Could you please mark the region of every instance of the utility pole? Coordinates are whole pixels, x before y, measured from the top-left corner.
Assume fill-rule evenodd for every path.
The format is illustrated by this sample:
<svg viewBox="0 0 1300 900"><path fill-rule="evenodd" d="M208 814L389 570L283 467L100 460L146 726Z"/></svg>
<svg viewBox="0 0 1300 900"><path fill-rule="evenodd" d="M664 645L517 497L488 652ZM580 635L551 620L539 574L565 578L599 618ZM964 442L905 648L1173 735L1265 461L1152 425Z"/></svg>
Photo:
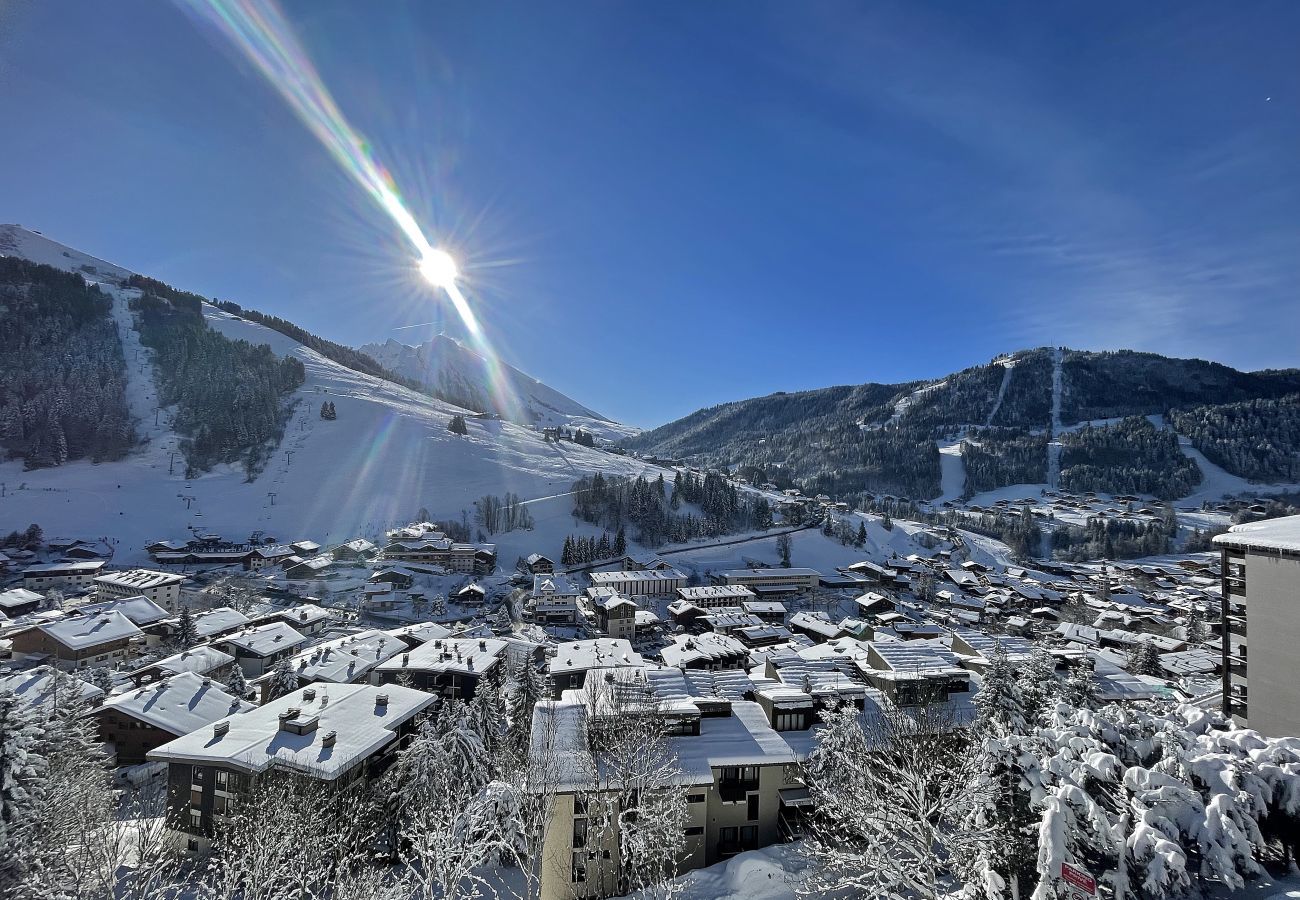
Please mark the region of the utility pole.
<svg viewBox="0 0 1300 900"><path fill-rule="evenodd" d="M286 452L286 465L291 464L291 457L294 451L290 450Z"/></svg>
<svg viewBox="0 0 1300 900"><path fill-rule="evenodd" d="M267 492L270 499L270 505L275 507L276 492Z"/></svg>
<svg viewBox="0 0 1300 900"><path fill-rule="evenodd" d="M176 453L176 451L170 451L169 476L174 474L174 464Z"/></svg>

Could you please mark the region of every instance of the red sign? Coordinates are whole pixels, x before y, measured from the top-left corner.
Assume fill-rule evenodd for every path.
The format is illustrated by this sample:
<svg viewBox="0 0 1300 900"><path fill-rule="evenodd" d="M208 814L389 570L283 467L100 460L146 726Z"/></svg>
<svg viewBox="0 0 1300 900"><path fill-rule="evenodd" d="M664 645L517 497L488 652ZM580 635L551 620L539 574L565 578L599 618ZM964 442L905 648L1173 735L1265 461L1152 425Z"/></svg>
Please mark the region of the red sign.
<svg viewBox="0 0 1300 900"><path fill-rule="evenodd" d="M1061 878L1067 883L1084 891L1092 896L1096 896L1096 879L1085 871L1062 861L1061 868Z"/></svg>

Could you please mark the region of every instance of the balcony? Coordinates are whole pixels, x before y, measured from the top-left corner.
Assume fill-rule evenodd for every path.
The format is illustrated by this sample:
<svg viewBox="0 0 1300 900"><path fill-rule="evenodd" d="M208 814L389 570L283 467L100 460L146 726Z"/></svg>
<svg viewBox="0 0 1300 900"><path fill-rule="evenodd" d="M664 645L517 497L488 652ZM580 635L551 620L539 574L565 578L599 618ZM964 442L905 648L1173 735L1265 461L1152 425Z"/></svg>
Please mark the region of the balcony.
<svg viewBox="0 0 1300 900"><path fill-rule="evenodd" d="M1247 622L1244 617L1234 616L1229 616L1227 620L1227 628L1230 633L1243 637L1247 637Z"/></svg>
<svg viewBox="0 0 1300 900"><path fill-rule="evenodd" d="M1234 656L1229 658L1229 669L1231 674L1242 677L1247 677L1247 659Z"/></svg>

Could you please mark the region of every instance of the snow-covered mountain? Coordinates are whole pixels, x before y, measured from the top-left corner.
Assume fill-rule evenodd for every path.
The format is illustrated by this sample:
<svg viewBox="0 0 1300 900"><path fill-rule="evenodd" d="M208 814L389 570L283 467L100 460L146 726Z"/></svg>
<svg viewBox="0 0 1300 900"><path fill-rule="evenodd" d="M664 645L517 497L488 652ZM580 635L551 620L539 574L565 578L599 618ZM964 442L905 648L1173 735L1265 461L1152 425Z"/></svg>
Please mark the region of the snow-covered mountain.
<svg viewBox="0 0 1300 900"><path fill-rule="evenodd" d="M359 349L393 372L423 385L440 396L472 409L495 412L509 419L538 427L559 426L589 430L600 437L616 440L635 435L638 429L616 423L508 364L499 364L500 381L507 395L493 389L493 373L488 361L480 354L449 335L440 334L415 347L389 338L385 343L366 344Z"/></svg>
<svg viewBox="0 0 1300 900"><path fill-rule="evenodd" d="M478 497L512 492L529 501L536 530L494 536L504 566L531 550L557 554L565 533L599 530L572 522L568 492L574 479L589 473L658 475L661 470L633 458L575 445L548 443L533 427L467 416L469 435L458 436L447 429L451 417L468 411L380 378L345 367L284 334L207 304L201 310L207 326L231 338L267 345L275 354L300 359L307 377L290 399L297 401L280 445L262 475L250 482L241 467L223 465L193 479L184 478L178 435L168 426L168 408L155 417L157 391L150 352L141 346L128 300L138 292L124 284L131 272L15 226L0 226L0 252L81 274L113 297L112 312L127 363L127 397L142 443L123 460L96 464L83 460L27 471L20 460L0 461L0 524L6 530L38 522L48 535L103 536L116 543L119 561L140 561L144 544L162 538L184 538L192 529L242 539L255 529L286 539L302 536L325 542L379 534L384 528L410 520L423 508L434 518L458 518ZM322 420L319 409L326 399L335 404L336 420Z"/></svg>

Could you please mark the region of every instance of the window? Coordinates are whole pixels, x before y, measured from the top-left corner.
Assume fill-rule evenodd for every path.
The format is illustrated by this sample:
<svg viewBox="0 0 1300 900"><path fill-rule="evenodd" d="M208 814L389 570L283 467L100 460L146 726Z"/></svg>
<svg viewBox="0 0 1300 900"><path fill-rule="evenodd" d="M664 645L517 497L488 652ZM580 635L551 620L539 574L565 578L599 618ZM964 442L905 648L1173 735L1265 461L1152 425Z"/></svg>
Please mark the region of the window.
<svg viewBox="0 0 1300 900"><path fill-rule="evenodd" d="M759 804L760 798L758 794L751 794L747 799L747 819L750 821L756 821L759 817Z"/></svg>
<svg viewBox="0 0 1300 900"><path fill-rule="evenodd" d="M202 816L200 811L196 809L190 809L190 824L191 828L197 829L201 827Z"/></svg>
<svg viewBox="0 0 1300 900"><path fill-rule="evenodd" d="M575 853L572 857L571 880L574 883L578 883L585 882L587 877L586 862L584 855Z"/></svg>
<svg viewBox="0 0 1300 900"><path fill-rule="evenodd" d="M573 823L572 844L573 848L585 848L587 841L587 818L576 818Z"/></svg>
<svg viewBox="0 0 1300 900"><path fill-rule="evenodd" d="M187 841L187 849L191 852L197 852L199 849L199 843L197 839L193 838L189 838Z"/></svg>
<svg viewBox="0 0 1300 900"><path fill-rule="evenodd" d="M777 712L775 715L774 729L779 732L784 731L804 730L804 714L801 712Z"/></svg>
<svg viewBox="0 0 1300 900"><path fill-rule="evenodd" d="M739 851L738 836L738 829L735 827L724 827L719 830L719 843L718 852L722 854L733 854Z"/></svg>
<svg viewBox="0 0 1300 900"><path fill-rule="evenodd" d="M216 787L224 790L228 788L229 777L227 772L219 770L215 774Z"/></svg>
<svg viewBox="0 0 1300 900"><path fill-rule="evenodd" d="M193 789L192 788L190 798L190 805L193 807L197 807L201 805L202 799L202 791Z"/></svg>
<svg viewBox="0 0 1300 900"><path fill-rule="evenodd" d="M751 850L757 848L757 826L744 826L740 828L740 850Z"/></svg>
<svg viewBox="0 0 1300 900"><path fill-rule="evenodd" d="M684 834L687 836L698 836L703 835L704 831L703 826L691 826L684 829Z"/></svg>
<svg viewBox="0 0 1300 900"><path fill-rule="evenodd" d="M705 795L701 793L697 794L692 794L688 795L688 803L704 803L706 799Z"/></svg>

